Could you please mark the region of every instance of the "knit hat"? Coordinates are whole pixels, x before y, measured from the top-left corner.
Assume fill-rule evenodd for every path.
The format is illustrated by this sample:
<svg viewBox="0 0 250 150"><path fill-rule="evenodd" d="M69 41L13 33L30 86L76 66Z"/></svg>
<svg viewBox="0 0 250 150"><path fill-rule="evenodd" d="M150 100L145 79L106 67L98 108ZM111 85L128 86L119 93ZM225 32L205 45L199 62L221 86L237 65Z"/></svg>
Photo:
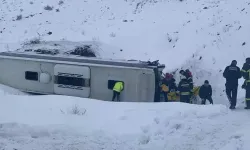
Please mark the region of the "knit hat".
<svg viewBox="0 0 250 150"><path fill-rule="evenodd" d="M209 84L209 81L207 80L206 79L204 83L206 84Z"/></svg>
<svg viewBox="0 0 250 150"><path fill-rule="evenodd" d="M237 61L235 60L234 59L231 63L231 64L236 65L237 65Z"/></svg>

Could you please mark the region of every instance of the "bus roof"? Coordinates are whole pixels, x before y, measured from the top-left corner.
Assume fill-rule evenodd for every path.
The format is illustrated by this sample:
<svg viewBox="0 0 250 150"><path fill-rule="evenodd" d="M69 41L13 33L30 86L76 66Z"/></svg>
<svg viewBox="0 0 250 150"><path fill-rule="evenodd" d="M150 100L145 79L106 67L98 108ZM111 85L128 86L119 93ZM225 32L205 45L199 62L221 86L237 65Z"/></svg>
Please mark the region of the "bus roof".
<svg viewBox="0 0 250 150"><path fill-rule="evenodd" d="M158 61L151 62L147 61L129 60L118 60L97 58L89 57L77 56L67 55L69 56L63 55L55 55L37 54L26 52L19 52L13 51L10 51L6 52L0 52L0 57L6 57L4 56L22 59L28 58L37 59L47 60L54 61L59 61L70 62L81 63L98 64L102 65L119 66L141 68L165 68L165 65L159 64Z"/></svg>

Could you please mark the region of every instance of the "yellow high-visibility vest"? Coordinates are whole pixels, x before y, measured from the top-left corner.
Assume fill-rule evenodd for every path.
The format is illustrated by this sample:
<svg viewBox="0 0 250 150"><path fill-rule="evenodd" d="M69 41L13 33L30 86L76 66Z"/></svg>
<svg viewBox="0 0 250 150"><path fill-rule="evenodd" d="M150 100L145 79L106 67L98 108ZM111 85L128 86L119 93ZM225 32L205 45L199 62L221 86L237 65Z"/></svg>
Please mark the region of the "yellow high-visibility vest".
<svg viewBox="0 0 250 150"><path fill-rule="evenodd" d="M116 82L114 87L113 90L117 92L121 92L123 89L123 83L121 82Z"/></svg>
<svg viewBox="0 0 250 150"><path fill-rule="evenodd" d="M165 84L163 84L161 85L162 91L167 92L169 91L168 85L167 87Z"/></svg>

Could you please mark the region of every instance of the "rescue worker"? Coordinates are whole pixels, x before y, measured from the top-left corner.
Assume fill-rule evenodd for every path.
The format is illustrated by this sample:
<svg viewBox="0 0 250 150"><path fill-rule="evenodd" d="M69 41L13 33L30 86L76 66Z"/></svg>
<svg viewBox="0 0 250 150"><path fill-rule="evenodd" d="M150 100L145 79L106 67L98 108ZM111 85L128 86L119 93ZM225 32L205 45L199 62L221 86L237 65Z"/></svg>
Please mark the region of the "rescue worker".
<svg viewBox="0 0 250 150"><path fill-rule="evenodd" d="M174 79L172 74L168 74L166 77L167 81L167 85L169 90L167 94L168 100L169 101L176 101L177 99L176 90L177 92L177 87L175 81L175 79Z"/></svg>
<svg viewBox="0 0 250 150"><path fill-rule="evenodd" d="M246 105L245 109L250 109L250 57L245 59L247 60L246 61L243 66L241 71L242 75L245 80L243 86L242 84L242 89L243 87L246 91L245 99L246 103Z"/></svg>
<svg viewBox="0 0 250 150"><path fill-rule="evenodd" d="M114 99L117 98L117 101L120 101L120 93L123 91L124 87L124 83L119 81L120 82L116 82L113 88L113 94L112 101L116 100Z"/></svg>
<svg viewBox="0 0 250 150"><path fill-rule="evenodd" d="M207 100L211 103L209 104L213 104L212 95L212 89L211 85L210 85L208 80L205 80L204 84L200 87L199 91L199 95L202 100L202 105L205 105L206 104L206 100Z"/></svg>
<svg viewBox="0 0 250 150"><path fill-rule="evenodd" d="M193 81L192 74L189 69L184 70L186 71L182 70L180 70L179 74L180 72L180 74L185 76L187 80L190 85L190 86L193 90Z"/></svg>
<svg viewBox="0 0 250 150"><path fill-rule="evenodd" d="M186 74L184 70L180 70L179 74L180 72L180 75L187 76L186 75ZM179 76L181 77L183 76L181 76Z"/></svg>
<svg viewBox="0 0 250 150"><path fill-rule="evenodd" d="M181 81L179 82L178 89L180 96L180 102L190 103L191 93L192 88L191 87L187 80L187 78L183 75L181 75Z"/></svg>
<svg viewBox="0 0 250 150"><path fill-rule="evenodd" d="M164 97L164 101L167 102L168 102L168 96L167 95L169 90L168 86L164 83L162 83L161 87L161 91Z"/></svg>
<svg viewBox="0 0 250 150"><path fill-rule="evenodd" d="M165 76L162 81L161 88L162 93L164 97L164 101L167 102L168 102L168 96L167 95L169 91L168 84L169 80L168 82L169 74L170 73L166 73Z"/></svg>
<svg viewBox="0 0 250 150"><path fill-rule="evenodd" d="M233 60L230 65L226 67L223 73L223 77L226 78L226 85L225 83L226 88L226 92L228 99L230 103L230 109L235 109L235 108L237 101L238 82L238 81L241 77L241 73L240 69L237 65L237 61L235 60Z"/></svg>
<svg viewBox="0 0 250 150"><path fill-rule="evenodd" d="M193 78L192 74L189 69L186 69L185 71L187 79L192 89L193 89L194 85L193 84Z"/></svg>

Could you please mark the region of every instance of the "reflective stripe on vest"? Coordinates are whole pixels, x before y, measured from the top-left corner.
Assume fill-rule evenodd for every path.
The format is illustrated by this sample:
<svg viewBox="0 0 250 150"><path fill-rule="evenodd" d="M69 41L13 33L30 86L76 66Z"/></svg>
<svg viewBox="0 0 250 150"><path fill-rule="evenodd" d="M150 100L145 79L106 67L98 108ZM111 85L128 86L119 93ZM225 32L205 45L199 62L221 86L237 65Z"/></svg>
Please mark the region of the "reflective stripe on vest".
<svg viewBox="0 0 250 150"><path fill-rule="evenodd" d="M250 99L250 98L247 98L244 100L249 101Z"/></svg>
<svg viewBox="0 0 250 150"><path fill-rule="evenodd" d="M247 71L242 69L241 72L247 72Z"/></svg>
<svg viewBox="0 0 250 150"><path fill-rule="evenodd" d="M190 92L181 92L181 95L190 95Z"/></svg>
<svg viewBox="0 0 250 150"><path fill-rule="evenodd" d="M246 80L246 82L250 82L250 80Z"/></svg>

